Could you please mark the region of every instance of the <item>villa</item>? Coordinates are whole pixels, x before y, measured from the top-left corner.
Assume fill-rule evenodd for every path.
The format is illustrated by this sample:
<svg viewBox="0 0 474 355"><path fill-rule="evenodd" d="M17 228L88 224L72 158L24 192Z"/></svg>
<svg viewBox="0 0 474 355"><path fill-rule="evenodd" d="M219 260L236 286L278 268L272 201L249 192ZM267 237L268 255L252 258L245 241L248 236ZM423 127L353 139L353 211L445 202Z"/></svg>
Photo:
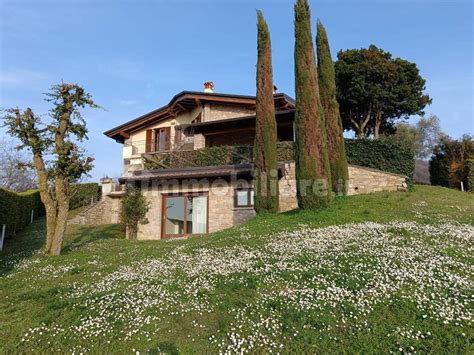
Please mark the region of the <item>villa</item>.
<svg viewBox="0 0 474 355"><path fill-rule="evenodd" d="M249 96L215 93L213 82L205 82L203 92L184 91L174 96L167 105L106 131L104 134L122 145L123 155L123 169L120 184L133 184L140 187L151 203L147 218L149 223L140 226L137 239L157 239L215 232L241 223L255 215L253 204L253 168L251 162L251 152L255 131L255 96ZM278 150L279 206L281 212L297 209L295 167L292 152L294 133L293 127L295 103L287 94L274 92L274 97L277 127ZM394 191L406 188L405 176L350 165L349 195L379 191ZM104 200L84 217L91 223L110 223L117 221L119 202L124 191L105 178L102 182Z"/></svg>

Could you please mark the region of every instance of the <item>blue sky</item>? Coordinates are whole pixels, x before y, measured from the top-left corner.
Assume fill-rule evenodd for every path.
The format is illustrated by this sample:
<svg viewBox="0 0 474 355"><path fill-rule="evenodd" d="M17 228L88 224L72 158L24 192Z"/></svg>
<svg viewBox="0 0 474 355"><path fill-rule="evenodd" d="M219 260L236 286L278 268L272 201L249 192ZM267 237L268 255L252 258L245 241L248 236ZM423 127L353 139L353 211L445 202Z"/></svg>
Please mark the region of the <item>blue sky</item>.
<svg viewBox="0 0 474 355"><path fill-rule="evenodd" d="M256 32L256 8L263 11L271 31L273 51L274 81L280 90L294 97L293 52L293 1L186 0L182 1L58 0L0 1L0 107L31 107L39 113L47 113L48 107L42 94L53 84L62 80L81 84L105 110L86 111L85 115L90 133L85 148L96 158L91 180L96 180L104 175L119 176L121 171L121 146L103 135L104 131L167 103L172 96L181 90L202 90L203 81L214 80L216 92L255 94ZM359 48L374 44L397 56L417 63L422 75L427 81L427 90L434 102L425 112L439 115L443 131L454 137L467 133L474 134L473 93L473 7L471 0L345 0L339 1L310 1L313 24L318 16L327 28L333 56L341 49Z"/></svg>

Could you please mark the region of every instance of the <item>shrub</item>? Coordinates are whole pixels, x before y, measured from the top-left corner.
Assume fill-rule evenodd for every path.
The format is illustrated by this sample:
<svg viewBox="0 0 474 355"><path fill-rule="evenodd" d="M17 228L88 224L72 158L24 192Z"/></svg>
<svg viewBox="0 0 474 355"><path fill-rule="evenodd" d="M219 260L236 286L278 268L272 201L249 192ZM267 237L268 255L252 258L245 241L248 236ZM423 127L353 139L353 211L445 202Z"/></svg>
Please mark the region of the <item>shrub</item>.
<svg viewBox="0 0 474 355"><path fill-rule="evenodd" d="M72 192L70 200L70 204L69 209L71 210L90 204L92 199L96 202L99 198L100 188L97 183L84 183L80 184L76 184L72 186Z"/></svg>
<svg viewBox="0 0 474 355"><path fill-rule="evenodd" d="M468 135L464 135L458 140L452 139L446 136L442 138L438 145L435 146L433 155L430 160L430 167L429 165L431 184L437 185L459 189L461 181L465 187L469 186L469 181L467 165L467 161L474 158L474 138Z"/></svg>
<svg viewBox="0 0 474 355"><path fill-rule="evenodd" d="M19 231L30 223L32 209L34 212L34 218L45 215L45 211L43 203L41 202L40 195L38 190L30 190L21 193L17 193L0 188L0 233L3 224L6 224L6 232L8 236L14 236Z"/></svg>
<svg viewBox="0 0 474 355"><path fill-rule="evenodd" d="M415 161L413 153L408 149L404 147L387 142L378 140L360 139L346 139L346 150L349 164L372 168L384 171L403 175L407 177L409 186L413 185L413 177L415 166Z"/></svg>
<svg viewBox="0 0 474 355"><path fill-rule="evenodd" d="M137 240L138 224L144 224L148 223L146 215L150 207L150 203L145 196L144 196L139 188L128 186L126 193L121 202L120 221L127 233L127 238L131 240Z"/></svg>

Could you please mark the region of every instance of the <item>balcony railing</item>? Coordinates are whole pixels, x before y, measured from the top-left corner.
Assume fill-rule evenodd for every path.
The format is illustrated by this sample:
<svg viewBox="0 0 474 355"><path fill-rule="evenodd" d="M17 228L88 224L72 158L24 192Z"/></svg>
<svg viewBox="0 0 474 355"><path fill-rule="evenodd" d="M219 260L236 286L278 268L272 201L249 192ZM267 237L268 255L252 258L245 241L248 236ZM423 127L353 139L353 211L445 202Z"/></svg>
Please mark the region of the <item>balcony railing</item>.
<svg viewBox="0 0 474 355"><path fill-rule="evenodd" d="M218 146L205 148L197 150L181 150L165 152L157 152L152 155L144 156L144 165L145 169L165 169L176 168L199 167L210 166L231 165L249 163L253 163L253 147L250 145L242 145L238 146ZM293 142L277 142L277 158L279 162L293 161Z"/></svg>
<svg viewBox="0 0 474 355"><path fill-rule="evenodd" d="M159 148L156 144L152 143L148 143L144 140L129 142L124 143L123 150L123 159L132 158L137 158L141 156L141 154L148 153L163 153L168 152L171 150L178 150L182 149L189 144L193 145L193 137L185 137L178 143L173 144L170 150L159 150Z"/></svg>

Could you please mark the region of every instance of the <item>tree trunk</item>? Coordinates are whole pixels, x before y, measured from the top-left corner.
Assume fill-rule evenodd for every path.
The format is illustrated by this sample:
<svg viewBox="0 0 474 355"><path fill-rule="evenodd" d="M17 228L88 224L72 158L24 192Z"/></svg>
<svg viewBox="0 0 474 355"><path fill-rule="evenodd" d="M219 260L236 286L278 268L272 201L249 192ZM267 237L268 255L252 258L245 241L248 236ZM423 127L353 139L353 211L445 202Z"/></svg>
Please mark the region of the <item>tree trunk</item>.
<svg viewBox="0 0 474 355"><path fill-rule="evenodd" d="M34 153L33 160L38 176L38 183L41 200L45 206L46 214L46 241L45 250L50 255L59 255L61 251L62 242L64 238L65 228L66 230L69 208L69 200L67 183L62 178L57 178L55 186L56 194L52 194L49 189L48 182L48 175L41 153Z"/></svg>
<svg viewBox="0 0 474 355"><path fill-rule="evenodd" d="M374 139L377 140L379 139L379 134L380 128L382 121L382 113L381 109L378 109L376 114L374 128Z"/></svg>
<svg viewBox="0 0 474 355"><path fill-rule="evenodd" d="M357 136L358 139L362 139L366 138L366 127L371 118L372 108L373 107L369 106L366 116L362 122L358 123L351 117L349 117L349 118L351 122L354 126L356 130Z"/></svg>
<svg viewBox="0 0 474 355"><path fill-rule="evenodd" d="M357 138L360 139L364 139L365 137L365 133L364 129L358 128L357 133Z"/></svg>
<svg viewBox="0 0 474 355"><path fill-rule="evenodd" d="M43 201L45 205L46 209L46 222L47 228L46 244L45 248L47 253L50 254L52 243L54 239L54 234L56 226L57 214L57 208L54 204L50 206L49 206Z"/></svg>
<svg viewBox="0 0 474 355"><path fill-rule="evenodd" d="M132 227L128 226L126 231L129 240L137 240L137 233L138 227Z"/></svg>
<svg viewBox="0 0 474 355"><path fill-rule="evenodd" d="M53 255L59 255L61 252L63 240L67 225L68 213L68 205L64 205L59 207L57 211L58 212L55 221L54 230L52 234L51 244L48 250L47 249L48 254Z"/></svg>

